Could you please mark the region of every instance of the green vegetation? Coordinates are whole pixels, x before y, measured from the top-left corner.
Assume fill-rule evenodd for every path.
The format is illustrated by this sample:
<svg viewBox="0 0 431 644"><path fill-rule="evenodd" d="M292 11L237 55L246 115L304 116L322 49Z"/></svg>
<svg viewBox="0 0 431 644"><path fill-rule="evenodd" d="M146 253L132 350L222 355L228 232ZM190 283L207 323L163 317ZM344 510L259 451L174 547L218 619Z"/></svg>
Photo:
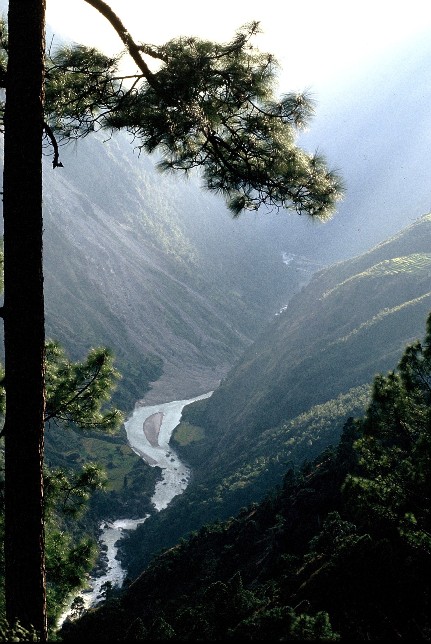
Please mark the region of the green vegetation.
<svg viewBox="0 0 431 644"><path fill-rule="evenodd" d="M353 389L322 405L317 406L280 426L263 431L233 463L229 462L230 443L225 444L212 464L211 470L207 471L203 441L192 442L182 446L178 443L174 446L180 456L191 464L194 475L192 482L182 495L174 499L168 511L154 514L130 536L123 546L130 577L136 577L148 563L155 552L175 544L180 537L189 532L200 528L202 524L218 519L223 520L236 513L247 504L260 500L275 486L281 483L287 467L298 467L318 456L323 450L338 441L348 417L363 414L369 401L371 386L365 385ZM205 413L206 399L186 407L183 412L183 421L187 425L198 426Z"/></svg>
<svg viewBox="0 0 431 644"><path fill-rule="evenodd" d="M208 401L200 423L187 431L181 447L196 461L209 464L210 477L195 477L199 501L185 520L198 525L204 515L221 517L252 497L261 498L290 461L294 466L283 479L283 486L259 505L249 506L228 523L207 525L156 560L125 596L84 617L84 639L125 639L243 639L264 638L313 639L372 639L428 637L430 632L426 611L429 592L422 573L430 553L428 500L429 478L429 351L418 343L407 350L397 374L377 378L365 420L347 423L339 448L326 450L319 459L296 470L297 461L308 459L339 434L349 405L338 404L342 396L360 392L362 405L368 375L396 352L411 331L410 318L425 304L430 291L405 298L414 279L422 287L429 279L429 260L420 255L386 260L334 285L320 291L321 315L310 321L293 317L293 339L275 360L269 348L246 357L236 396L223 410L236 405L236 414L215 419L216 402ZM311 156L295 148L295 130L304 127L313 109L306 95L286 95L278 102L273 98L275 60L252 49L248 40L258 31L255 22L239 31L232 42L221 46L194 38L174 40L163 46L137 45L115 16L111 21L140 69L131 90L124 91L115 60L80 46L57 51L34 93L32 82L20 82L38 54L43 71L43 3L39 3L39 42L35 48L29 21L13 19L9 47L2 33L1 81L7 90L6 133L12 143L20 142L20 128L28 123L40 133L42 115L26 97L36 97L39 109L43 77L47 80L45 130L54 148L54 166L60 165L53 130L66 139L84 136L98 126L112 131L125 128L149 151L163 149L162 169L187 171L202 165L205 187L225 194L233 214L264 205L289 209L323 219L332 215L342 184L317 155ZM20 144L5 147L13 171L5 172L5 224L7 244L7 303L5 307L8 412L7 451L6 573L9 616L27 619L34 601L40 634L44 630L43 525L47 527L46 554L51 625L67 593L80 586L95 557L93 543L69 528L83 510L91 494L105 486L101 468L68 447L61 456L77 463L70 473L58 467L42 473L43 439L43 294L41 265L27 262L42 253L41 235L23 235L11 204L14 197L24 215L41 214L40 149L29 145L28 161L36 151L37 165L33 189L22 189L20 167L11 151L24 149L28 134ZM51 347L52 372L47 384L47 420L93 428L114 429L122 420L118 411L104 408L115 374L110 353L96 348L79 364L70 363L58 347ZM111 495L137 489L139 476L128 478L136 468L122 463L121 445L106 450L89 435L85 443L91 452L106 451L109 469L116 470ZM205 340L186 319L178 321L175 306L167 312L167 327L200 350ZM381 277L387 292L377 313L368 303L369 287ZM347 381L345 364L356 365L366 346L374 350ZM401 301L392 301L389 281L395 277L404 285ZM330 307L344 333L320 325ZM162 61L154 74L147 68L143 55ZM352 321L350 303L357 302L365 317ZM9 16L26 17L16 2L11 2ZM20 418L23 395L33 416ZM331 428L323 417L326 402L331 401ZM11 110L11 98L26 84L26 90ZM401 332L387 345L383 340L394 327ZM154 376L162 365L156 357L148 367ZM86 0L103 12L108 9L102 0ZM30 444L39 417L40 442ZM36 467L21 458L24 443ZM21 54L20 72L12 63L15 51ZM257 436L258 453L245 448ZM34 252L28 252L21 240L34 241ZM46 517L43 513L43 477L46 482ZM23 601L27 581L33 603ZM292 324L289 308L281 326ZM18 628L4 635L21 639ZM343 351L347 341L353 340L349 356ZM159 229L160 247L169 248ZM229 399L229 382L220 393ZM22 528L26 514L35 520ZM94 627L93 615L105 622ZM171 539L179 527L172 521ZM263 388L257 374L266 376ZM280 453L270 452L276 442ZM282 360L290 371L279 369Z"/></svg>
<svg viewBox="0 0 431 644"><path fill-rule="evenodd" d="M98 462L106 473L106 484L103 491L95 492L91 497L87 513L79 519L79 528L95 536L97 535L100 522L104 519L135 516L142 516L154 510L149 501L154 491L154 486L160 475L159 469L150 467L127 446L127 438L123 427L117 435L109 436L94 432L87 432L69 427L60 429L51 426L46 432L46 461L50 468L62 468L78 470L89 462Z"/></svg>
<svg viewBox="0 0 431 644"><path fill-rule="evenodd" d="M431 636L429 571L431 515L428 492L431 488L431 386L431 314L424 343L417 341L407 347L396 370L376 377L366 412L361 418L347 420L338 446L325 449L316 460L287 471L280 486L262 501L243 508L234 518L205 525L175 546L161 553L125 592L97 609L88 611L77 621L67 623L60 634L64 641L122 641L131 639L172 640L361 641L429 640Z"/></svg>
<svg viewBox="0 0 431 644"><path fill-rule="evenodd" d="M125 437L117 434L123 419L120 411L110 404L111 395L120 376L115 368L112 354L104 348L92 349L84 360L72 362L58 343L49 341L46 348L47 371L46 376L47 399L46 404L46 466L44 472L45 496L45 537L47 580L48 625L52 629L70 594L85 586L87 576L96 563L97 552L96 537L101 519L108 517L112 513L127 516L137 512L144 514L150 509L149 498L154 488L154 482L158 475L157 471L148 467L125 444ZM7 641L31 641L35 635L18 626L13 627L1 622L0 627ZM0 451L2 477L0 482L1 500L3 505L3 490L4 450L3 445ZM3 386L0 393L1 413L5 413L5 400ZM4 616L4 592L0 591L0 617ZM3 581L4 560L2 549L0 560L0 573ZM0 533L3 540L3 507L0 516Z"/></svg>
<svg viewBox="0 0 431 644"><path fill-rule="evenodd" d="M419 304L424 303L428 304L431 298L431 292L427 292L420 296L411 300L403 302L400 304L391 308L385 308L381 310L374 316L351 331L347 335L337 339L333 344L347 342L354 334L359 334L365 330L370 329L373 325L378 324L384 320L384 318L393 316L398 313L410 310L414 311L415 307Z"/></svg>
<svg viewBox="0 0 431 644"><path fill-rule="evenodd" d="M172 435L171 440L173 446L178 445L183 447L192 443L198 442L204 439L205 433L203 428L191 424L186 422L181 422L175 429Z"/></svg>
<svg viewBox="0 0 431 644"><path fill-rule="evenodd" d="M385 260L369 268L365 271L355 275L340 283L335 287L325 292L322 297L327 297L342 287L351 280L357 280L366 279L372 277L377 277L397 275L403 273L412 273L416 274L422 271L429 272L431 264L431 254L425 253L414 253L404 257L398 257Z"/></svg>
<svg viewBox="0 0 431 644"><path fill-rule="evenodd" d="M114 490L118 492L123 489L125 476L127 478L136 463L136 457L127 444L121 444L113 446L102 439L98 439L94 437L85 437L82 441L84 447L85 453L91 459L100 459L101 462L105 463L109 473L109 479L107 483L107 490ZM68 455L65 455L68 460Z"/></svg>

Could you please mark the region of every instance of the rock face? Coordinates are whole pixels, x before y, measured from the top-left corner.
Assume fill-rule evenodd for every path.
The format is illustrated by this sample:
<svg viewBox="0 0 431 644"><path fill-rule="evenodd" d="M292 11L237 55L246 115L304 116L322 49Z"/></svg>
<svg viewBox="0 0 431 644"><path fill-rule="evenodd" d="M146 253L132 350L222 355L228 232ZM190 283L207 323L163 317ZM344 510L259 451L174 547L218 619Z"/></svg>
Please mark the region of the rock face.
<svg viewBox="0 0 431 644"><path fill-rule="evenodd" d="M48 158L44 174L45 237L44 247L47 325L48 335L64 343L73 356L80 357L90 346L107 345L115 352L119 369L124 375L119 391L129 410L146 393L148 381L158 380L146 397L146 404L190 397L213 389L261 328L289 298L299 280L288 278L296 272L283 264L282 253L286 245L281 236L266 234L271 228L271 219L247 217L233 221L221 200L201 191L197 183L159 174L148 157L136 155L129 141L121 135L107 141L97 135L62 149L63 167L53 171Z"/></svg>
<svg viewBox="0 0 431 644"><path fill-rule="evenodd" d="M328 94L317 96L316 116L308 133L302 136L305 148L323 150L330 165L338 168L346 181L346 196L332 222L323 225L283 213L246 214L233 222L221 199L203 193L195 182L156 173L153 161L143 154L138 157L123 136L106 141L96 135L78 143L75 148L61 149L64 168L52 171L48 158L45 176L47 320L49 332L79 353L92 344L110 344L118 356L119 366L125 374L121 392L136 400L143 395L148 377L144 359L154 354L163 360L163 375L149 393L149 402L182 398L213 389L277 310L283 307L298 287L298 267L282 265L282 253L302 255L322 265L357 255L406 226L429 209L428 177L430 172L429 141L422 133L430 131L431 86L428 79L431 45L426 37L399 50L370 70L354 70Z"/></svg>

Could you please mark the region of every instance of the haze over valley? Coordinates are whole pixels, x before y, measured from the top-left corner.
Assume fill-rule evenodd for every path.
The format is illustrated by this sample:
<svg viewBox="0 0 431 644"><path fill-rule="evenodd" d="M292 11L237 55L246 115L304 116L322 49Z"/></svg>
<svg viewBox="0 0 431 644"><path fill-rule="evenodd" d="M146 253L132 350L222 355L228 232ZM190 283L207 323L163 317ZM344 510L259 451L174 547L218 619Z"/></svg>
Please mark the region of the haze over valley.
<svg viewBox="0 0 431 644"><path fill-rule="evenodd" d="M229 190L205 191L197 168L185 175L159 171L160 151L149 154L124 132L97 130L59 147L60 166L53 168L52 138L43 139L43 252L46 338L58 341L72 361L82 360L93 347L108 347L120 376L111 398L104 397L103 410L112 403L123 414L112 433L47 416L45 436L47 503L63 484L67 498L53 525L69 540L63 550L75 555L76 543L89 535L87 559L68 598L49 615L60 641L148 640L295 640L406 639L429 639L427 567L429 556L429 423L431 367L431 76L431 40L425 30L414 37L396 40L372 60L368 58L307 92L315 102L315 116L298 137L298 144L308 152L317 151L342 178L345 192L328 222L265 204L234 217L224 198ZM68 483L62 472L76 474L95 462L102 467L106 482L84 481L81 501L86 511L67 514L67 502L82 484ZM64 406L89 390L102 372L101 364ZM91 560L91 540L99 546L96 564ZM60 38L48 27L52 48ZM279 165L264 152L271 171Z"/></svg>

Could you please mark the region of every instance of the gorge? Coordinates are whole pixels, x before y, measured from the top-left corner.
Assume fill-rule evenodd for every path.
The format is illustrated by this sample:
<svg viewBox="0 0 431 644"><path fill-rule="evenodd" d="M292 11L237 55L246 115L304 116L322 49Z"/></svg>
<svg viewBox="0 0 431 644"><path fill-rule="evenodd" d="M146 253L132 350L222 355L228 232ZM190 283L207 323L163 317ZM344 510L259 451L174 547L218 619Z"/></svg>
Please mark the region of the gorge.
<svg viewBox="0 0 431 644"><path fill-rule="evenodd" d="M149 406L138 400L134 410L125 423L128 443L131 449L136 453L149 465L161 468L161 478L156 484L151 502L157 512L166 508L175 496L182 493L188 485L191 470L180 459L169 443L173 431L180 421L184 407L196 401L210 397L213 392L209 392L200 396L186 400L174 401ZM114 588L121 588L126 577L126 573L118 556L118 542L126 536L129 531L133 531L148 518L149 514L140 518L122 518L102 522L100 528L99 543L100 555L96 570L90 578L88 587L82 593L86 609L94 606L104 599L103 591L107 584ZM70 605L60 618L58 626L61 626L70 613Z"/></svg>

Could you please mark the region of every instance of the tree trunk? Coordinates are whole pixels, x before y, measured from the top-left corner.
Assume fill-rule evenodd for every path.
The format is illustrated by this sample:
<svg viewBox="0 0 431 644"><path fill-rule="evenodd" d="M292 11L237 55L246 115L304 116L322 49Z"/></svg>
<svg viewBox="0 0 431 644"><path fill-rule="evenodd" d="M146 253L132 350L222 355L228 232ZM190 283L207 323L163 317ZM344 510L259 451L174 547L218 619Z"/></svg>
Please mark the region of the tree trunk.
<svg viewBox="0 0 431 644"><path fill-rule="evenodd" d="M44 386L44 311L42 253L42 170L43 86L45 36L45 0L9 0L9 56L7 74L5 120L4 181L4 302L6 397L5 441L5 576L6 614L9 621L19 620L23 626L33 625L42 640L47 640L43 508Z"/></svg>

